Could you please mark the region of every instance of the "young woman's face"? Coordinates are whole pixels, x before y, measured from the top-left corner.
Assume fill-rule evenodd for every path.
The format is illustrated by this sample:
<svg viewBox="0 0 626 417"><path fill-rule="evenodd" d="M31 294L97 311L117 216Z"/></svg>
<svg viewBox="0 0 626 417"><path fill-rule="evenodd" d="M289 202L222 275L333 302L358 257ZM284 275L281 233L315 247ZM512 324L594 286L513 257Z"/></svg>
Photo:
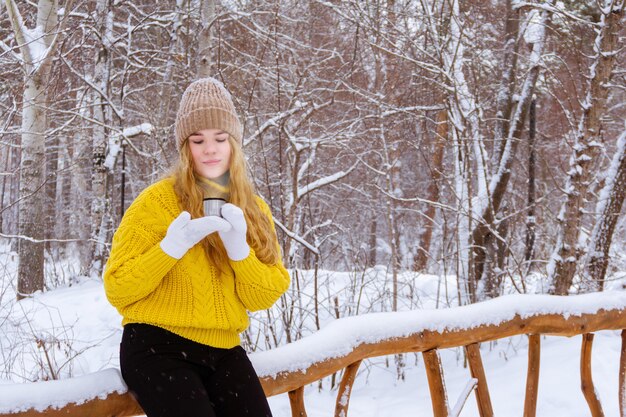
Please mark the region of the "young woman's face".
<svg viewBox="0 0 626 417"><path fill-rule="evenodd" d="M193 134L188 138L189 146L192 156L194 169L197 174L208 179L214 179L219 177L229 170L230 166L231 150L231 146L228 138L230 134L218 129L204 129Z"/></svg>

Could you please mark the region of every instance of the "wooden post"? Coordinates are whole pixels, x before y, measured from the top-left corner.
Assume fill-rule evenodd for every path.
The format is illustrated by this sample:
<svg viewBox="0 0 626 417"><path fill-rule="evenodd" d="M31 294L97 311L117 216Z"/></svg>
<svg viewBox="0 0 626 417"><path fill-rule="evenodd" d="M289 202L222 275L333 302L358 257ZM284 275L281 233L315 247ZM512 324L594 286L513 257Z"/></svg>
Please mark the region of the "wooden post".
<svg viewBox="0 0 626 417"><path fill-rule="evenodd" d="M440 359L436 348L422 352L423 356L430 390L434 417L448 417L449 412L448 407L448 402Z"/></svg>
<svg viewBox="0 0 626 417"><path fill-rule="evenodd" d="M292 417L308 417L305 409L304 398L304 385L294 390L288 392L289 399L292 413Z"/></svg>
<svg viewBox="0 0 626 417"><path fill-rule="evenodd" d="M622 352L619 359L619 399L619 407L620 417L626 417L626 411L624 408L626 405L626 340L626 330L622 330Z"/></svg>
<svg viewBox="0 0 626 417"><path fill-rule="evenodd" d="M338 390L334 417L347 417L350 397L352 390L352 386L354 382L357 372L362 360L359 360L346 367Z"/></svg>
<svg viewBox="0 0 626 417"><path fill-rule="evenodd" d="M581 388L589 406L592 417L604 417L604 415L599 399L596 394L592 379L591 364L591 353L594 334L590 333L585 333L583 337L581 352Z"/></svg>
<svg viewBox="0 0 626 417"><path fill-rule="evenodd" d="M464 347L468 360L472 377L477 379L476 398L480 416L483 417L493 417L493 410L491 402L481 357L479 345L477 342Z"/></svg>
<svg viewBox="0 0 626 417"><path fill-rule="evenodd" d="M539 375L540 365L540 335L536 334L529 335L528 356L528 363L526 387L526 392L523 417L535 417L536 411L538 392Z"/></svg>

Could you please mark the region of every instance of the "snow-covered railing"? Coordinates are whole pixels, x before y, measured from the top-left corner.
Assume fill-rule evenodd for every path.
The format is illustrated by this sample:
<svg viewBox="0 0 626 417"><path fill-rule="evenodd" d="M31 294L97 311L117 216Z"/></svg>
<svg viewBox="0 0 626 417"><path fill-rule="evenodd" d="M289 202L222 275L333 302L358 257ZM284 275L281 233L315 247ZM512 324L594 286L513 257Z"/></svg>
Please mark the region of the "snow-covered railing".
<svg viewBox="0 0 626 417"><path fill-rule="evenodd" d="M591 353L594 331L626 329L626 292L617 291L565 297L541 295L524 295L506 296L472 305L440 310L421 310L406 312L369 314L336 320L316 333L293 343L269 351L252 354L251 358L268 397L288 392L293 416L306 416L303 397L305 386L342 370L343 375L337 394L335 416L347 416L351 388L361 362L367 358L410 352L421 352L424 358L435 417L457 417L469 395L474 391L481 417L494 416L478 343L520 335L529 335L529 360L524 409L524 417L535 416L539 371L540 335L572 336L583 335L581 351L581 386L593 417L604 416L591 379ZM39 382L31 384L0 385L0 417L19 416L67 416L116 417L142 415L141 409L128 393L118 371L110 369L98 373L66 380ZM449 407L438 349L464 347L472 376L460 398L453 407ZM622 331L622 347L619 368L619 396L621 417L625 417L626 393L626 332Z"/></svg>

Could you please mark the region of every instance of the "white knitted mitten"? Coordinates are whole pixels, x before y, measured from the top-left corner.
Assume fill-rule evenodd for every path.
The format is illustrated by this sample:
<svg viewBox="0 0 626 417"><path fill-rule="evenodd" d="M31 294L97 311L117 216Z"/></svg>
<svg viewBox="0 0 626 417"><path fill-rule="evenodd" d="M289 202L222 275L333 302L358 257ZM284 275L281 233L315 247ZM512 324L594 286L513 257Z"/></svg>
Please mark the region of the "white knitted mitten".
<svg viewBox="0 0 626 417"><path fill-rule="evenodd" d="M234 261L239 261L248 257L250 250L250 248L246 240L247 226L243 211L238 207L227 202L222 208L221 212L222 216L231 226L230 230L220 230L219 235L230 259Z"/></svg>
<svg viewBox="0 0 626 417"><path fill-rule="evenodd" d="M208 235L217 231L221 231L226 232L232 228L229 222L217 216L207 216L192 220L190 213L184 211L175 219L174 219L168 228L166 235L160 243L161 249L167 254L174 258L179 259L190 249Z"/></svg>

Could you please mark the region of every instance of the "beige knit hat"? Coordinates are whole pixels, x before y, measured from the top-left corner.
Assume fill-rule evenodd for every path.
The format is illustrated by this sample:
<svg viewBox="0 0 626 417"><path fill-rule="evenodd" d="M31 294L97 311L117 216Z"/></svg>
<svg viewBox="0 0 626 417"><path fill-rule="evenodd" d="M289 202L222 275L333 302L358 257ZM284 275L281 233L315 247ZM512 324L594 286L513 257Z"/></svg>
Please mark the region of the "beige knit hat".
<svg viewBox="0 0 626 417"><path fill-rule="evenodd" d="M212 78L204 78L191 83L184 92L179 107L175 124L175 133L179 149L187 138L192 134L202 129L220 129L228 133L241 145L242 141L242 127L238 117L230 94L219 80Z"/></svg>

